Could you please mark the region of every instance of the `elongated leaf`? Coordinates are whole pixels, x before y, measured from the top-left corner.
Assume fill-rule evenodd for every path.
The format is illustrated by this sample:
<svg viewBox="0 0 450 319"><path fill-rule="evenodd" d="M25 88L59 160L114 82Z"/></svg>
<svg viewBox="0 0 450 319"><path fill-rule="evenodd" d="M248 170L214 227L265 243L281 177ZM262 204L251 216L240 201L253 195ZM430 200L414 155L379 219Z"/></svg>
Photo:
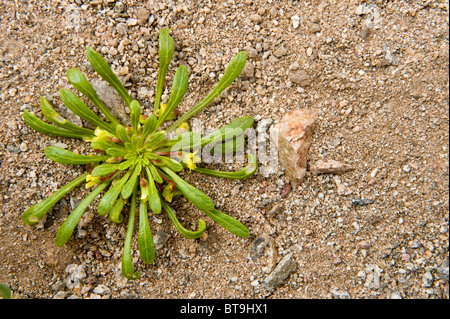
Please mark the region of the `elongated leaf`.
<svg viewBox="0 0 450 319"><path fill-rule="evenodd" d="M11 299L12 293L10 289L6 284L0 283L0 296L1 298L6 300L7 299Z"/></svg>
<svg viewBox="0 0 450 319"><path fill-rule="evenodd" d="M198 230L196 231L190 231L183 227L180 222L179 222L173 209L163 200L162 201L164 209L168 215L177 230L180 234L186 238L190 239L194 239L198 238L203 234L206 229L206 224L204 220L200 219L199 218L198 225Z"/></svg>
<svg viewBox="0 0 450 319"><path fill-rule="evenodd" d="M37 131L50 135L66 137L83 139L88 138L92 135L88 135L77 132L70 131L65 129L53 126L44 122L38 118L34 115L27 111L24 111L23 116L25 123Z"/></svg>
<svg viewBox="0 0 450 319"><path fill-rule="evenodd" d="M128 161L121 162L119 166L119 170L123 171L124 170L128 168L132 165L133 161L131 160L126 160Z"/></svg>
<svg viewBox="0 0 450 319"><path fill-rule="evenodd" d="M118 125L116 128L116 133L118 138L120 139L125 143L131 143L131 139L127 132L126 128L122 125Z"/></svg>
<svg viewBox="0 0 450 319"><path fill-rule="evenodd" d="M214 204L212 200L206 195L201 191L195 187L191 185L185 181L175 173L166 167L160 167L174 182L177 188L182 192L184 196L198 208L203 211L210 210L214 210Z"/></svg>
<svg viewBox="0 0 450 319"><path fill-rule="evenodd" d="M151 174L152 178L153 176L154 181L160 184L163 183L163 180L159 174L157 170L153 164L149 164L151 165L146 166L147 174Z"/></svg>
<svg viewBox="0 0 450 319"><path fill-rule="evenodd" d="M224 126L220 129L202 138L201 145L202 147L207 145L207 144L216 142L220 141L224 141L230 138L241 134L253 125L254 119L250 116L246 116L239 118L228 124Z"/></svg>
<svg viewBox="0 0 450 319"><path fill-rule="evenodd" d="M243 237L249 237L249 231L243 224L233 217L230 216L221 212L216 209L209 210L202 210L206 215L232 233L238 236Z"/></svg>
<svg viewBox="0 0 450 319"><path fill-rule="evenodd" d="M138 245L140 256L144 263L148 264L152 263L155 257L155 250L153 242L153 239L149 223L147 211L147 203L143 201L140 201L139 210L139 220L138 241Z"/></svg>
<svg viewBox="0 0 450 319"><path fill-rule="evenodd" d="M159 127L174 110L176 108L187 91L188 85L189 74L185 65L181 65L177 70L174 76L173 84L172 89L167 106L162 113L158 119L156 127Z"/></svg>
<svg viewBox="0 0 450 319"><path fill-rule="evenodd" d="M64 104L75 114L84 119L101 128L110 132L111 133L115 133L115 131L112 127L111 124L104 121L85 105L85 104L77 95L70 91L62 88L59 92L60 93L60 97Z"/></svg>
<svg viewBox="0 0 450 319"><path fill-rule="evenodd" d="M104 194L98 205L98 211L99 215L105 215L109 212L110 212L115 203L125 184L128 180L130 176L131 172L132 171L127 171L127 173L115 184Z"/></svg>
<svg viewBox="0 0 450 319"><path fill-rule="evenodd" d="M215 87L204 99L193 108L181 117L166 130L170 132L176 128L182 123L187 121L191 117L200 111L209 104L235 80L239 75L242 71L245 65L247 56L245 52L241 51L232 59L224 74Z"/></svg>
<svg viewBox="0 0 450 319"><path fill-rule="evenodd" d="M124 186L121 193L123 198L126 199L132 194L132 191L137 183L137 180L139 175L141 171L141 165L142 164L138 163L135 168L130 178Z"/></svg>
<svg viewBox="0 0 450 319"><path fill-rule="evenodd" d="M151 157L155 158L161 162L161 164L156 164L156 163L153 165L160 166L166 166L171 170L175 172L179 172L183 170L183 168L182 164L170 158L164 156L160 156L153 154L153 156Z"/></svg>
<svg viewBox="0 0 450 319"><path fill-rule="evenodd" d="M135 100L133 100L130 104L130 113L131 121L133 129L134 134L137 134L138 130L141 112L139 102Z"/></svg>
<svg viewBox="0 0 450 319"><path fill-rule="evenodd" d="M146 169L146 175L148 180L149 194L148 204L153 213L158 214L161 212L161 201L158 190L156 188L155 181L150 171L147 166Z"/></svg>
<svg viewBox="0 0 450 319"><path fill-rule="evenodd" d="M133 191L133 195L131 199L131 203L127 228L127 230L122 257L122 264L121 266L122 270L122 274L127 278L131 280L135 280L140 276L139 272L134 272L132 262L131 251L131 247L133 234L134 224L136 212L136 198L137 186Z"/></svg>
<svg viewBox="0 0 450 319"><path fill-rule="evenodd" d="M93 48L89 47L86 50L86 54L90 64L97 73L106 81L110 84L121 97L125 102L127 106L130 106L131 99L126 89L118 78L114 73L104 58L96 51Z"/></svg>
<svg viewBox="0 0 450 319"><path fill-rule="evenodd" d="M64 164L71 164L75 165L82 164L86 164L100 162L107 160L111 156L107 155L101 156L76 154L72 152L56 146L49 146L43 151L46 157L56 162Z"/></svg>
<svg viewBox="0 0 450 319"><path fill-rule="evenodd" d="M145 121L141 136L141 141L144 142L149 134L150 134L156 130L158 128L156 127L157 117L153 114L151 114Z"/></svg>
<svg viewBox="0 0 450 319"><path fill-rule="evenodd" d="M119 122L111 113L100 99L92 86L88 81L81 71L75 68L71 68L67 73L67 76L70 82L76 89L82 93L91 100L94 104L106 117L110 121L115 125L121 124Z"/></svg>
<svg viewBox="0 0 450 319"><path fill-rule="evenodd" d="M249 153L248 156L248 164L246 167L239 171L235 172L227 172L208 169L204 168L197 167L193 170L195 171L204 174L210 175L223 178L232 179L245 179L251 176L256 172L257 168L257 162L255 156Z"/></svg>
<svg viewBox="0 0 450 319"><path fill-rule="evenodd" d="M40 107L45 118L46 118L54 124L60 127L74 132L78 132L87 136L95 136L94 131L86 128L80 127L70 122L57 113L45 97L41 97Z"/></svg>
<svg viewBox="0 0 450 319"><path fill-rule="evenodd" d="M159 33L159 69L155 96L154 113L159 110L162 92L163 92L165 78L166 76L168 67L173 56L174 48L174 42L173 38L169 36L170 29L161 29Z"/></svg>
<svg viewBox="0 0 450 319"><path fill-rule="evenodd" d="M112 173L119 169L119 165L121 164L102 164L98 166L97 166L92 170L91 175L95 177L100 176L107 175Z"/></svg>
<svg viewBox="0 0 450 319"><path fill-rule="evenodd" d="M115 204L109 214L109 216L108 216L111 221L118 224L122 223L123 219L123 215L121 213L123 208L126 203L126 200L121 196L119 196L116 203Z"/></svg>
<svg viewBox="0 0 450 319"><path fill-rule="evenodd" d="M62 187L46 199L32 206L23 212L21 216L22 219L25 224L32 225L36 223L45 216L46 213L63 197L70 191L85 181L88 174L86 171L86 173L77 178L73 180L69 183Z"/></svg>
<svg viewBox="0 0 450 319"><path fill-rule="evenodd" d="M113 178L104 183L99 184L71 213L68 217L63 223L58 230L56 235L55 242L56 246L60 247L64 245L69 239L73 233L77 225L89 204L106 188L113 179Z"/></svg>

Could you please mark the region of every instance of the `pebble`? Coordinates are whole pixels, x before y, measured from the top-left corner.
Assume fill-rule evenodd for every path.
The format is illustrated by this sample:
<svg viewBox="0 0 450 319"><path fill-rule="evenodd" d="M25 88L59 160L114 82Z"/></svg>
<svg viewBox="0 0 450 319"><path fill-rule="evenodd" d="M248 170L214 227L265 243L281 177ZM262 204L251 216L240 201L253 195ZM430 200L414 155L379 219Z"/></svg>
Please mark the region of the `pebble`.
<svg viewBox="0 0 450 319"><path fill-rule="evenodd" d="M251 14L248 18L255 23L260 23L262 21L262 17L258 14Z"/></svg>
<svg viewBox="0 0 450 319"><path fill-rule="evenodd" d="M289 277L291 273L295 271L297 267L297 263L294 258L293 253L289 253L279 262L275 268L265 279L263 285L267 290L272 291L277 287L283 284L285 280Z"/></svg>
<svg viewBox="0 0 450 319"><path fill-rule="evenodd" d="M341 291L336 289L332 289L330 292L333 297L337 299L351 299L351 297L349 293L345 291Z"/></svg>
<svg viewBox="0 0 450 319"><path fill-rule="evenodd" d="M295 15L291 17L293 28L296 29L299 27L300 19L301 18L297 15Z"/></svg>
<svg viewBox="0 0 450 319"><path fill-rule="evenodd" d="M449 261L448 256L447 258L437 269L437 275L444 280L448 282L449 280Z"/></svg>
<svg viewBox="0 0 450 319"><path fill-rule="evenodd" d="M310 170L312 174L316 175L321 174L340 174L348 172L354 170L354 169L351 165L347 164L334 160L322 161L324 160L318 160L318 161L310 166Z"/></svg>
<svg viewBox="0 0 450 319"><path fill-rule="evenodd" d="M309 74L304 70L298 70L290 75L289 77L290 81L302 87L305 87L310 85L312 81L312 80Z"/></svg>
<svg viewBox="0 0 450 319"><path fill-rule="evenodd" d="M422 286L427 288L432 286L434 279L432 274L430 273L432 272L425 272L422 276Z"/></svg>
<svg viewBox="0 0 450 319"><path fill-rule="evenodd" d="M111 289L104 285L99 285L93 289L93 293L95 294L102 295L100 296L111 294Z"/></svg>
<svg viewBox="0 0 450 319"><path fill-rule="evenodd" d="M160 231L157 231L155 235L153 236L153 240L155 249L161 249L167 241L169 237L169 235L164 232Z"/></svg>

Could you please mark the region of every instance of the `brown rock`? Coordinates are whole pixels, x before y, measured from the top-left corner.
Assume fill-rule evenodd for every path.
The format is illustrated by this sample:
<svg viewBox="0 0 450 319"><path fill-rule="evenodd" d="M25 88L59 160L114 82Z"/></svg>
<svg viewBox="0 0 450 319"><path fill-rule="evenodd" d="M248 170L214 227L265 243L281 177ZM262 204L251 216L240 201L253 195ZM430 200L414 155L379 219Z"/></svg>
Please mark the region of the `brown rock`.
<svg viewBox="0 0 450 319"><path fill-rule="evenodd" d="M312 80L308 73L306 71L302 70L298 70L290 75L290 81L293 82L293 83L303 87L305 86L309 86L310 85Z"/></svg>
<svg viewBox="0 0 450 319"><path fill-rule="evenodd" d="M333 160L323 161L324 160L319 160L314 164L310 166L310 170L314 175L323 174L341 174L350 171L355 169L350 165Z"/></svg>
<svg viewBox="0 0 450 319"><path fill-rule="evenodd" d="M317 118L317 113L315 110L307 109L298 109L285 114L280 123L274 126L271 136L273 142L277 143L278 149L278 156L279 162L286 170L286 175L294 185L302 180L306 174L307 153L309 149L311 142L314 124Z"/></svg>

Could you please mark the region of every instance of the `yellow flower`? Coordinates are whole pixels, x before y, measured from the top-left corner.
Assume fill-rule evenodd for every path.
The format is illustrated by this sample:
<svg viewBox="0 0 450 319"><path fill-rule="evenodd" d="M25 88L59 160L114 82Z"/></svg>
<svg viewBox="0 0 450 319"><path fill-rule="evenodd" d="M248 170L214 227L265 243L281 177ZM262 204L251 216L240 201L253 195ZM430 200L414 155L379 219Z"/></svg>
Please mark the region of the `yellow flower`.
<svg viewBox="0 0 450 319"><path fill-rule="evenodd" d="M196 163L200 162L200 157L194 155L196 155L198 151L197 149L194 153L191 153L183 152L183 154L181 158L181 161L188 167L190 171L194 170L196 167Z"/></svg>
<svg viewBox="0 0 450 319"><path fill-rule="evenodd" d="M188 123L184 122L178 126L178 127L175 131L175 135L177 135L177 136L190 131L190 128Z"/></svg>
<svg viewBox="0 0 450 319"><path fill-rule="evenodd" d="M86 178L86 182L89 182L86 185L86 189L87 189L95 185L100 183L101 182L101 178L99 177L93 177L90 173Z"/></svg>

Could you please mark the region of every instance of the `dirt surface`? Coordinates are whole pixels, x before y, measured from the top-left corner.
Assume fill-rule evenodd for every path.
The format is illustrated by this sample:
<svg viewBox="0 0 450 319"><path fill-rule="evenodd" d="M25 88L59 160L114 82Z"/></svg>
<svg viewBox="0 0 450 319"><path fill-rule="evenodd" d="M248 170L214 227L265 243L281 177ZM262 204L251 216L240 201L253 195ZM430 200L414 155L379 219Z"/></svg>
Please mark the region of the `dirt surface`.
<svg viewBox="0 0 450 319"><path fill-rule="evenodd" d="M448 298L448 232L449 202L448 179L449 92L448 1L121 1L36 1L2 0L0 4L0 130L0 282L9 284L15 295L25 298ZM166 216L151 218L151 229L161 243L154 264L147 266L138 259L135 242L133 252L135 269L141 272L140 280L128 281L121 276L120 267L125 227L96 214L95 203L91 205L72 239L61 249L54 245L55 232L71 210L87 193L82 187L61 200L41 223L34 227L24 226L20 217L22 212L83 172L84 167L56 164L44 157L43 149L58 142L69 150L87 151L88 145L78 140L51 137L34 131L24 124L22 112L28 110L40 116L39 98L45 96L60 108L58 89L70 87L65 75L70 68L79 67L90 79L97 78L88 65L84 52L87 46L92 46L106 57L133 97L149 110L152 105L158 67L157 38L161 27L169 27L176 44L174 59L167 78L169 85L178 64L187 64L190 74L190 87L179 109L184 113L211 90L232 57L240 50L247 51L249 63L241 77L212 105L197 115L207 129L219 127L242 115L254 115L259 121L272 120L276 124L286 112L300 108L314 108L320 111L307 162L332 159L352 165L356 169L341 175L308 173L304 181L291 189L281 167L266 177L259 173L245 181L229 181L191 173L183 176L211 197L220 209L239 219L251 232L250 238L237 238L207 218L207 236L190 241L178 234ZM276 264L291 252L297 268L274 291L268 291L263 283ZM185 200L176 205L184 225L195 227L201 214ZM360 199L371 199L373 203L360 206L351 204ZM263 240L267 243L265 250L254 250ZM221 169L236 168L240 165L222 164Z"/></svg>

